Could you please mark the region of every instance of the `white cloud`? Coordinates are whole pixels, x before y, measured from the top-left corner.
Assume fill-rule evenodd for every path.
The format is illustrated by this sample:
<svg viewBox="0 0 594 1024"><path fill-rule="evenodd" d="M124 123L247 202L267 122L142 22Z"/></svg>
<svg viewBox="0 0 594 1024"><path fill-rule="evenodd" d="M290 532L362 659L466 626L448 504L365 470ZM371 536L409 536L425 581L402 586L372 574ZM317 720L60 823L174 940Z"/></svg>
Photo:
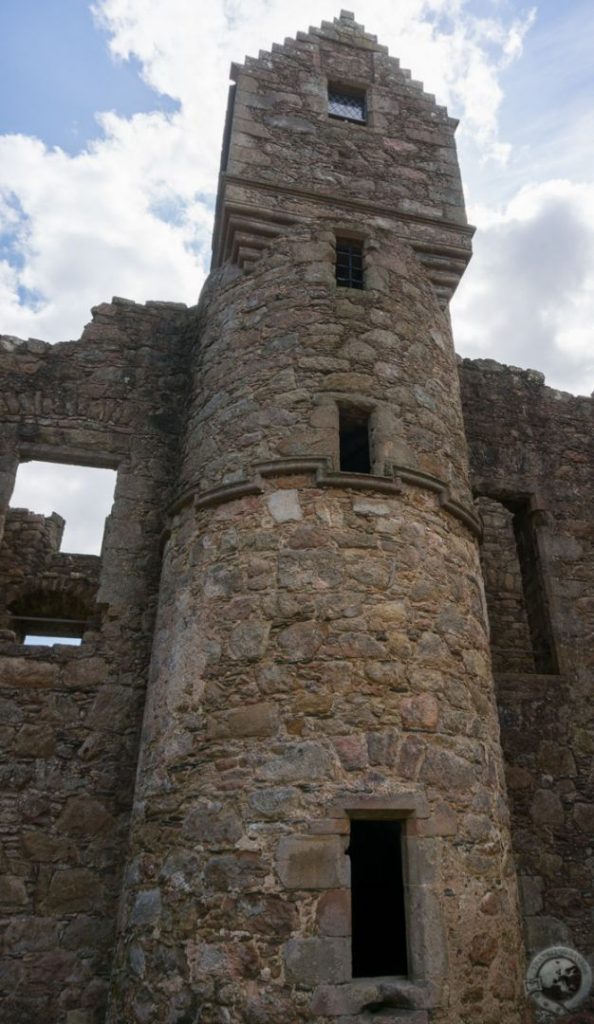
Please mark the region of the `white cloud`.
<svg viewBox="0 0 594 1024"><path fill-rule="evenodd" d="M13 235L11 262L0 263L0 330L5 333L56 340L78 336L92 305L118 294L140 301L152 298L194 303L209 263L211 225L230 63L336 14L334 2L321 10L319 0L304 0L297 8L284 0L213 0L209 4L178 0L97 0L93 8L97 21L107 30L114 59L138 58L148 85L179 100L181 110L171 115L155 113L123 118L111 113L98 114L102 135L76 156L45 147L39 140L18 136L0 136L0 230ZM462 115L466 131L484 156L505 157L507 149L497 136L497 111L501 96L499 77L502 66L519 52L527 21L502 14L489 20L472 17L470 0L367 0L365 22L439 99L454 104Z"/></svg>
<svg viewBox="0 0 594 1024"><path fill-rule="evenodd" d="M590 394L594 385L594 207L594 185L559 180L525 186L503 209L472 210L479 227L473 261L451 306L458 351L472 357L494 357L503 362L544 371L550 385L569 391Z"/></svg>

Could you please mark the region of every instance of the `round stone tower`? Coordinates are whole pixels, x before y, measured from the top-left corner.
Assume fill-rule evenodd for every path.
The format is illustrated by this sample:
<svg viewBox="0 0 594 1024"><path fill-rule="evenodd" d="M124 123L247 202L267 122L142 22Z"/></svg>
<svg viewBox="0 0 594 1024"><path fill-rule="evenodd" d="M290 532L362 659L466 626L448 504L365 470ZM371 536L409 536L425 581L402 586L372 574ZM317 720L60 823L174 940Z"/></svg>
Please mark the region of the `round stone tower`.
<svg viewBox="0 0 594 1024"><path fill-rule="evenodd" d="M345 11L339 19L234 69L215 229L213 270L199 305L192 369L192 389L179 490L164 551L161 593L143 735L111 1020L173 1024L290 1024L299 1021L351 1024L521 1024L521 944L477 541L480 530L468 488L465 444L447 302L469 256L471 230L466 223L450 118Z"/></svg>

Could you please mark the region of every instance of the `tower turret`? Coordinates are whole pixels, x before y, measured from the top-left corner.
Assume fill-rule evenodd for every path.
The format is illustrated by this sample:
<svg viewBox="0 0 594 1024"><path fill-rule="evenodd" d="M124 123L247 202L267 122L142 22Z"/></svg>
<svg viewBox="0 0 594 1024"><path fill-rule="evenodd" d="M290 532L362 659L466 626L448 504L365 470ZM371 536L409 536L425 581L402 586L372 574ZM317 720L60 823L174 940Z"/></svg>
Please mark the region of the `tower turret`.
<svg viewBox="0 0 594 1024"><path fill-rule="evenodd" d="M468 258L471 231L466 224L450 118L348 14L233 70L236 82L227 125L211 274L199 306L183 464L165 550L120 936L120 974L111 1019L212 1024L403 1021L413 1024L519 1024L521 1017L521 947L477 543L479 524L471 505L455 358L445 303Z"/></svg>

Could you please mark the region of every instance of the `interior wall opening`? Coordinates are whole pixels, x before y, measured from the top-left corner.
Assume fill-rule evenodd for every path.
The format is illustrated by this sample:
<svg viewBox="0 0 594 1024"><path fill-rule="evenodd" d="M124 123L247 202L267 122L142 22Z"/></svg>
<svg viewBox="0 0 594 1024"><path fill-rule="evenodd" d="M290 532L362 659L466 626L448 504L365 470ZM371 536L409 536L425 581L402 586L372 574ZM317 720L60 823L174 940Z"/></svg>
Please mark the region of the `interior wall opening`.
<svg viewBox="0 0 594 1024"><path fill-rule="evenodd" d="M557 674L559 669L537 532L528 498L495 498L480 496L477 501L484 525L484 535L481 550L481 561L485 585L491 637L491 649L494 671L502 673L530 673Z"/></svg>
<svg viewBox="0 0 594 1024"><path fill-rule="evenodd" d="M56 512L65 519L66 523L60 548L61 552L100 555L106 519L112 507L117 474L116 470L51 462L31 461L21 463L18 468L15 486L10 504L11 508L22 508L46 515Z"/></svg>

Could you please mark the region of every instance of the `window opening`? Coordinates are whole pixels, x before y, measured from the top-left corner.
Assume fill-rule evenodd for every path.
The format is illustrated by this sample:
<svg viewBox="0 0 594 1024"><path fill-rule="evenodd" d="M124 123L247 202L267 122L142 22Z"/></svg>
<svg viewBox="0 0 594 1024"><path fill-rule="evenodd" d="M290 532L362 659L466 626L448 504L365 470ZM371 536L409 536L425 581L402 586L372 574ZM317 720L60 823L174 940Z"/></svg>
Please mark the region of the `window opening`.
<svg viewBox="0 0 594 1024"><path fill-rule="evenodd" d="M360 289L364 288L363 269L363 247L361 243L337 238L336 247L336 281L338 286Z"/></svg>
<svg viewBox="0 0 594 1024"><path fill-rule="evenodd" d="M536 532L527 502L521 502L513 509L513 526L522 581L526 611L532 644L536 673L556 674L559 670L553 639L552 629Z"/></svg>
<svg viewBox="0 0 594 1024"><path fill-rule="evenodd" d="M402 854L402 822L395 820L351 820L349 853L351 861L352 938L352 977L405 976L408 972L407 943Z"/></svg>
<svg viewBox="0 0 594 1024"><path fill-rule="evenodd" d="M364 90L337 85L329 83L328 92L328 113L330 117L362 124L366 124L367 116L366 95Z"/></svg>
<svg viewBox="0 0 594 1024"><path fill-rule="evenodd" d="M370 432L369 427L369 411L348 406L339 408L340 471L371 474Z"/></svg>
<svg viewBox="0 0 594 1024"><path fill-rule="evenodd" d="M493 666L495 672L507 673L511 672L555 674L559 671L548 599L534 516L527 498L509 498L497 499L480 496L477 501L484 525L481 559L489 617Z"/></svg>
<svg viewBox="0 0 594 1024"><path fill-rule="evenodd" d="M12 508L23 508L46 515L57 511L66 521L60 550L72 553L89 554L100 554L106 518L111 509L117 475L115 470L67 464L33 461L21 463L18 468L15 486L10 504Z"/></svg>
<svg viewBox="0 0 594 1024"><path fill-rule="evenodd" d="M25 593L9 607L10 617L9 627L15 632L20 642L27 645L40 644L80 644L86 631L96 625L96 609L92 584L84 588L79 587L53 590L39 589Z"/></svg>
<svg viewBox="0 0 594 1024"><path fill-rule="evenodd" d="M26 634L23 639L23 644L29 646L52 646L58 644L63 645L80 646L82 642L82 637L50 636L35 634Z"/></svg>

